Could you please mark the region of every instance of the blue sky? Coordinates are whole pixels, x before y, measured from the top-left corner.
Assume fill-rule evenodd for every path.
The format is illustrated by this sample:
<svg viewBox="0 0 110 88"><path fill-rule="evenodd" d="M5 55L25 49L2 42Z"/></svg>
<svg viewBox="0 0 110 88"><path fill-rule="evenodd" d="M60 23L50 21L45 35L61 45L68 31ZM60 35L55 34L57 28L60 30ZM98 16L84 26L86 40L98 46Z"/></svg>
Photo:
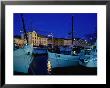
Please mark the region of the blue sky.
<svg viewBox="0 0 110 88"><path fill-rule="evenodd" d="M65 38L66 38L70 35L67 34L72 31L72 15L73 17L73 28L74 32L73 36L76 37L82 38L87 34L93 33L93 32L97 30L97 14L95 13L24 13L23 15L26 28L26 31L33 31L33 30L37 32L37 31L41 33L42 34L47 35L52 32L54 35L54 37ZM22 26L22 22L20 13L14 13L14 35L20 35L20 30L23 30Z"/></svg>

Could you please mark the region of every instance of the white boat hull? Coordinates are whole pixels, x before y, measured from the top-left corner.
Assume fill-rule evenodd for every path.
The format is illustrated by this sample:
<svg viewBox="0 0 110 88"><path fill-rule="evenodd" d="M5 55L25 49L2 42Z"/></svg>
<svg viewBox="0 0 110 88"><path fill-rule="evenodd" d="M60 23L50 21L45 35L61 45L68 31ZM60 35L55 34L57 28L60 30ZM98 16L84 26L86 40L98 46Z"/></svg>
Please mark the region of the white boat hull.
<svg viewBox="0 0 110 88"><path fill-rule="evenodd" d="M14 71L19 72L28 73L28 70L29 66L33 59L32 54L33 49L31 45L26 45L28 46L24 46L24 48L22 48L15 50L13 54L14 66Z"/></svg>
<svg viewBox="0 0 110 88"><path fill-rule="evenodd" d="M78 66L79 64L79 56L75 56L69 55L60 54L48 52L48 60L50 60L52 68L59 67L63 67L74 66Z"/></svg>
<svg viewBox="0 0 110 88"><path fill-rule="evenodd" d="M79 64L86 67L97 67L97 59L96 58L98 57L94 56L94 57L90 55L86 56L83 58L88 58L90 59L85 59L79 60Z"/></svg>

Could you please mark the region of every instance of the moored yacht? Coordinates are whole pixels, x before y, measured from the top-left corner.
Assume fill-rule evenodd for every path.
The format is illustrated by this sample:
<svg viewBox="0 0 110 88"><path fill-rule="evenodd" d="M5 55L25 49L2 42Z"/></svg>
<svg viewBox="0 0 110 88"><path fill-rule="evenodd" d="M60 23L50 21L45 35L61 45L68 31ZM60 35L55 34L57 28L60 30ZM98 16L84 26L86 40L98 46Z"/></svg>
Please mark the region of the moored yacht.
<svg viewBox="0 0 110 88"><path fill-rule="evenodd" d="M78 66L79 64L79 54L77 50L78 50L77 47L73 47L71 51L70 50L70 54L68 54L68 50L66 55L66 51L63 53L53 51L55 50L51 51L48 50L48 60L50 61L51 65L52 68L59 67L63 67L74 66Z"/></svg>
<svg viewBox="0 0 110 88"><path fill-rule="evenodd" d="M29 66L33 59L32 54L33 48L29 43L28 45L28 41L25 27L24 22L23 16L21 15L23 25L24 33L24 39L25 37L24 41L26 38L27 42L26 44L20 44L23 46L19 46L18 44L18 46L15 44L13 44L17 46L14 46L13 58L14 68L14 72L17 72L28 73Z"/></svg>
<svg viewBox="0 0 110 88"><path fill-rule="evenodd" d="M48 59L51 64L52 69L53 68L58 67L65 67L74 66L78 66L79 64L79 55L80 51L78 47L73 46L73 47L68 46L64 47L66 46L60 47L61 46L53 47L52 45L52 48L48 49ZM72 35L71 39L72 43L71 46L73 43L73 15L72 18ZM53 40L53 35L51 35L51 36Z"/></svg>
<svg viewBox="0 0 110 88"><path fill-rule="evenodd" d="M14 54L13 59L14 57L14 70L15 72L19 72L28 73L28 70L29 66L33 59L32 55L33 47L30 45L25 45L23 46L25 47L14 50L13 56Z"/></svg>
<svg viewBox="0 0 110 88"><path fill-rule="evenodd" d="M86 67L97 67L97 49L96 45L97 47L96 43L89 48L87 48L81 51L80 56L79 64Z"/></svg>
<svg viewBox="0 0 110 88"><path fill-rule="evenodd" d="M39 54L39 55L43 54L47 54L47 47L35 47L33 51L33 54Z"/></svg>

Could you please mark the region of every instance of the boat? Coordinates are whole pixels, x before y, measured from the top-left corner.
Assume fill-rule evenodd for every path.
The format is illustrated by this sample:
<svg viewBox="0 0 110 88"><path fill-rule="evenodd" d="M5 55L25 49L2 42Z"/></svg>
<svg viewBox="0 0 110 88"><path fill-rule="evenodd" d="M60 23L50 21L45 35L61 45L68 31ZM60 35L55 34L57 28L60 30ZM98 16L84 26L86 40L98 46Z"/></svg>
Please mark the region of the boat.
<svg viewBox="0 0 110 88"><path fill-rule="evenodd" d="M22 23L23 23L24 35L25 39L26 37L27 43L22 45L22 47L18 46L15 44L14 45L13 59L14 63L14 72L28 73L28 71L31 61L32 63L33 57L32 58L33 47L29 44L28 43L28 39L27 38L26 31L24 23L23 15L21 13Z"/></svg>
<svg viewBox="0 0 110 88"><path fill-rule="evenodd" d="M79 64L86 67L92 68L96 68L97 66L97 54L96 43L89 48L87 48L81 51L80 56Z"/></svg>
<svg viewBox="0 0 110 88"><path fill-rule="evenodd" d="M47 49L43 48L34 48L33 53L34 54L47 54Z"/></svg>
<svg viewBox="0 0 110 88"><path fill-rule="evenodd" d="M65 47L60 47L60 49L58 45L57 47L52 48L48 48L48 61L50 62L51 66L51 68L62 67L77 66L79 65L79 48L75 46L70 48L69 46ZM72 18L72 40L71 38L72 41L72 45L73 43L73 15ZM52 37L53 39L53 36Z"/></svg>
<svg viewBox="0 0 110 88"><path fill-rule="evenodd" d="M71 53L72 48L69 46L62 46L58 47L60 48L61 55L62 54L70 55Z"/></svg>
<svg viewBox="0 0 110 88"><path fill-rule="evenodd" d="M19 72L28 73L28 70L29 66L33 59L32 55L33 47L30 45L25 45L23 46L25 47L14 50L14 54L13 52L14 56L13 55L14 60L14 70L15 72Z"/></svg>
<svg viewBox="0 0 110 88"><path fill-rule="evenodd" d="M33 54L38 54L36 55L40 54L38 55L44 54L42 55L47 54L47 47L34 47L33 52Z"/></svg>
<svg viewBox="0 0 110 88"><path fill-rule="evenodd" d="M73 50L71 51L71 54L68 54L68 51L64 51L64 53L51 52L51 51L48 51L48 61L50 61L51 65L52 68L55 68L55 67L69 67L69 66L78 66L79 65L79 53L76 53L76 51L75 50L77 47L72 48ZM66 52L67 52L67 53ZM65 54L66 53L66 54Z"/></svg>

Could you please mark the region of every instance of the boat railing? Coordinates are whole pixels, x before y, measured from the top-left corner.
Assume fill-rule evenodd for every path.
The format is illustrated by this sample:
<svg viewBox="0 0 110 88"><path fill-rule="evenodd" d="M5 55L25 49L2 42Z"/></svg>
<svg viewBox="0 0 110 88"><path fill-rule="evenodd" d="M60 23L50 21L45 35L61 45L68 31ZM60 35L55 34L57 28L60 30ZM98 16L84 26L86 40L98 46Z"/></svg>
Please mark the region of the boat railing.
<svg viewBox="0 0 110 88"><path fill-rule="evenodd" d="M15 43L13 47L14 47L14 50L21 49L19 48L24 48L25 45L29 45L27 44L17 44Z"/></svg>
<svg viewBox="0 0 110 88"><path fill-rule="evenodd" d="M80 61L86 63L91 61L95 61L96 63L97 59L97 50L95 49L85 49L81 51L80 56Z"/></svg>
<svg viewBox="0 0 110 88"><path fill-rule="evenodd" d="M48 51L54 53L67 55L78 56L80 53L80 48L76 47L72 48L68 47L58 48L60 47L56 47L52 48L50 47L49 46Z"/></svg>

